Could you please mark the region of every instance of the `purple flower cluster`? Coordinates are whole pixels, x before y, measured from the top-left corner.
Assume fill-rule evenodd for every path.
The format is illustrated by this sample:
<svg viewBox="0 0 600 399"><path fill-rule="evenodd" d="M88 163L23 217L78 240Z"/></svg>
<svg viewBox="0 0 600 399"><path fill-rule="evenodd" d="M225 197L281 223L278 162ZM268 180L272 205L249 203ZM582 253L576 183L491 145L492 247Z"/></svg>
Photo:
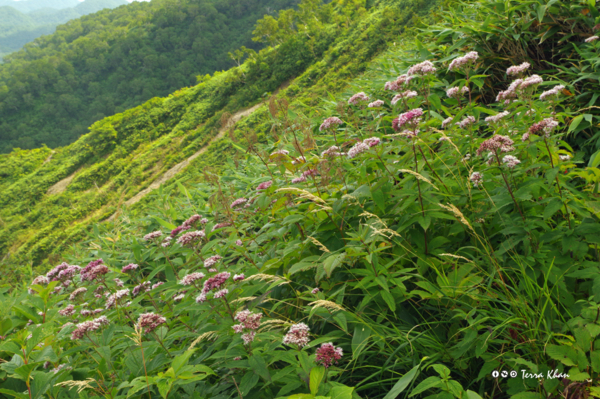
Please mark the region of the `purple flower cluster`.
<svg viewBox="0 0 600 399"><path fill-rule="evenodd" d="M498 123L500 120L509 115L509 113L508 111L504 111L492 116L490 116L485 118L485 121L489 124L494 123Z"/></svg>
<svg viewBox="0 0 600 399"><path fill-rule="evenodd" d="M230 226L233 224L229 222L221 222L223 223L219 223L213 226L212 231L218 230L218 229ZM249 203L247 203L245 207L248 207Z"/></svg>
<svg viewBox="0 0 600 399"><path fill-rule="evenodd" d="M489 139L484 141L480 146L477 151L477 155L479 156L483 153L489 151L496 152L500 149L500 152L509 152L514 151L513 142L508 136L496 135Z"/></svg>
<svg viewBox="0 0 600 399"><path fill-rule="evenodd" d="M469 93L469 88L465 86L461 87L463 88L455 87L454 87L447 89L446 93L449 98L453 98L457 99L461 97L461 96Z"/></svg>
<svg viewBox="0 0 600 399"><path fill-rule="evenodd" d="M450 63L449 68L450 71L465 68L463 67L468 67L474 64L478 58L478 53L474 51L472 51L461 57L456 58Z"/></svg>
<svg viewBox="0 0 600 399"><path fill-rule="evenodd" d="M143 282L133 288L132 292L132 296L136 296L141 292L147 292L151 290L151 282L147 281L145 282Z"/></svg>
<svg viewBox="0 0 600 399"><path fill-rule="evenodd" d="M345 154L341 152L340 153L340 148L337 146L331 146L331 147L321 153L321 157L334 156L340 156Z"/></svg>
<svg viewBox="0 0 600 399"><path fill-rule="evenodd" d="M523 74L526 70L530 68L531 65L527 62L523 62L523 63L517 66L512 66L507 69L506 74L510 76L513 76Z"/></svg>
<svg viewBox="0 0 600 399"><path fill-rule="evenodd" d="M417 108L401 114L392 121L392 126L395 131L399 131L406 127L415 129L419 125L421 118L423 114L423 110L421 108Z"/></svg>
<svg viewBox="0 0 600 399"><path fill-rule="evenodd" d="M177 243L183 246L188 246L192 245L205 238L206 236L204 230L196 230L198 231L193 231L185 233L182 235L177 239Z"/></svg>
<svg viewBox="0 0 600 399"><path fill-rule="evenodd" d="M106 300L105 307L107 309L109 309L116 305L121 300L127 296L129 295L130 291L127 287L126 289L120 290L108 296Z"/></svg>
<svg viewBox="0 0 600 399"><path fill-rule="evenodd" d="M333 364L338 362L342 358L343 354L342 349L339 347L336 348L332 343L323 343L321 347L316 350L316 362L322 365L326 368L328 368Z"/></svg>
<svg viewBox="0 0 600 399"><path fill-rule="evenodd" d="M93 320L85 321L81 323L77 324L77 328L72 332L71 337L72 340L78 340L82 338L89 333L97 330L104 326L108 325L109 321L106 316L101 316Z"/></svg>
<svg viewBox="0 0 600 399"><path fill-rule="evenodd" d="M204 267L206 268L210 268L217 264L220 259L221 261L222 257L219 255L214 255L214 256L207 258L204 262Z"/></svg>
<svg viewBox="0 0 600 399"><path fill-rule="evenodd" d="M204 286L202 291L205 295L212 290L221 288L222 285L230 278L231 274L228 272L222 272L210 278L204 282Z"/></svg>
<svg viewBox="0 0 600 399"><path fill-rule="evenodd" d="M74 305L70 304L65 307L65 308L58 311L59 314L63 316L72 316L75 312L75 310Z"/></svg>
<svg viewBox="0 0 600 399"><path fill-rule="evenodd" d="M192 285L195 283L193 282L200 280L206 276L203 273L199 272L194 272L183 277L179 284L187 286Z"/></svg>
<svg viewBox="0 0 600 399"><path fill-rule="evenodd" d="M541 100L545 100L554 96L558 96L565 88L565 86L563 85L558 85L553 88L542 93L539 98Z"/></svg>
<svg viewBox="0 0 600 399"><path fill-rule="evenodd" d="M235 315L234 319L240 323L233 326L232 327L235 333L242 333L246 329L246 333L241 336L245 344L247 345L253 341L255 337L256 331L260 326L260 321L262 317L262 313L254 313L247 310L244 310L239 312Z"/></svg>
<svg viewBox="0 0 600 399"><path fill-rule="evenodd" d="M512 169L513 168L518 164L520 163L520 160L514 156L510 155L507 155L503 157L502 162L506 164L508 168Z"/></svg>
<svg viewBox="0 0 600 399"><path fill-rule="evenodd" d="M383 106L384 105L384 101L379 99L375 101L368 104L368 108L378 108Z"/></svg>
<svg viewBox="0 0 600 399"><path fill-rule="evenodd" d="M151 241L156 239L162 236L162 231L155 231L147 234L143 237L145 241Z"/></svg>
<svg viewBox="0 0 600 399"><path fill-rule="evenodd" d="M427 61L422 62L413 66L407 71L407 75L409 76L413 76L418 75L423 76L434 73L438 70L434 67L433 63L427 60Z"/></svg>
<svg viewBox="0 0 600 399"><path fill-rule="evenodd" d="M99 264L89 269L87 267L81 270L81 280L84 281L93 281L106 274L110 271L109 270L107 266L103 264ZM84 272L87 268L87 272L85 274Z"/></svg>
<svg viewBox="0 0 600 399"><path fill-rule="evenodd" d="M245 279L245 277L244 273L240 273L242 274L235 274L233 278L233 280L234 282L241 281Z"/></svg>
<svg viewBox="0 0 600 399"><path fill-rule="evenodd" d="M369 100L369 97L363 92L359 92L350 97L349 101L348 99L348 104L351 105L360 105L360 104Z"/></svg>
<svg viewBox="0 0 600 399"><path fill-rule="evenodd" d="M304 323L299 323L292 325L283 339L283 344L288 345L296 345L301 348L307 345L310 340L309 335L310 328Z"/></svg>
<svg viewBox="0 0 600 399"><path fill-rule="evenodd" d="M547 137L549 137L553 130L558 126L558 122L554 118L550 117L532 125L529 130L529 133L539 135L543 134Z"/></svg>
<svg viewBox="0 0 600 399"><path fill-rule="evenodd" d="M291 180L291 183L294 184L305 182L307 181L306 177L302 176L295 178Z"/></svg>
<svg viewBox="0 0 600 399"><path fill-rule="evenodd" d="M139 265L131 263L125 266L121 269L121 272L126 273L132 271L133 271L139 268Z"/></svg>
<svg viewBox="0 0 600 399"><path fill-rule="evenodd" d="M75 289L70 295L69 299L70 301L74 301L78 296L87 292L87 288L83 287L82 287Z"/></svg>
<svg viewBox="0 0 600 399"><path fill-rule="evenodd" d="M392 99L391 102L392 105L396 105L397 102L403 99L407 99L417 97L418 93L415 91L408 90L401 93L396 94Z"/></svg>
<svg viewBox="0 0 600 399"><path fill-rule="evenodd" d="M350 159L354 158L362 153L363 153L369 150L369 145L363 142L358 142L349 150L347 155Z"/></svg>
<svg viewBox="0 0 600 399"><path fill-rule="evenodd" d="M268 181L266 182L261 183L257 186L256 190L263 190L267 189L271 186L273 182L272 181Z"/></svg>
<svg viewBox="0 0 600 399"><path fill-rule="evenodd" d="M476 122L475 118L472 116L467 116L461 121L456 124L460 127L460 128L465 129Z"/></svg>
<svg viewBox="0 0 600 399"><path fill-rule="evenodd" d="M241 205L246 203L248 200L245 198L239 198L232 202L230 206L232 209L237 207Z"/></svg>
<svg viewBox="0 0 600 399"><path fill-rule="evenodd" d="M160 325L166 323L166 318L160 315L153 313L147 313L139 315L138 323L140 327L145 328L145 332L148 333L153 331Z"/></svg>
<svg viewBox="0 0 600 399"><path fill-rule="evenodd" d="M344 123L343 122L340 118L336 117L330 117L326 119L325 119L321 125L320 126L319 130L322 131L326 130L332 127L332 126L335 127L335 125L341 125Z"/></svg>
<svg viewBox="0 0 600 399"><path fill-rule="evenodd" d="M385 83L384 88L385 90L396 91L400 90L400 88L409 83L412 78L406 74L404 74L400 76L394 81L389 81Z"/></svg>

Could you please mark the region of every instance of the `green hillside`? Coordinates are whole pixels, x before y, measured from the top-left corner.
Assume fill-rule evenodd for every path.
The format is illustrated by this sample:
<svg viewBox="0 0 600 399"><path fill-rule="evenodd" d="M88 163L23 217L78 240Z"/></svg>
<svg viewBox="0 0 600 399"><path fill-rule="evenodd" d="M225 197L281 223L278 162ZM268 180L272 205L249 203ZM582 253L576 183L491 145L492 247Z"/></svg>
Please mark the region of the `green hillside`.
<svg viewBox="0 0 600 399"><path fill-rule="evenodd" d="M253 37L271 44L232 69L201 78L201 82L95 123L89 132L67 147L15 151L0 157L0 247L5 285L0 292L0 396L34 398L335 399L582 399L600 397L600 200L600 162L597 59L600 12L592 1L385 1L302 1L296 9L265 16L257 22Z"/></svg>
<svg viewBox="0 0 600 399"><path fill-rule="evenodd" d="M0 4L0 62L5 55L21 49L26 44L41 36L53 33L57 25L106 8L112 8L128 4L125 0L86 0L82 2L77 1L73 4L69 2L51 2L39 3L28 1L15 1L11 0Z"/></svg>
<svg viewBox="0 0 600 399"><path fill-rule="evenodd" d="M155 0L151 2L135 2L127 6L86 16L58 27L54 34L37 39L22 51L12 53L0 67L0 152L9 152L14 148L37 148L45 144L52 148L69 144L86 132L88 127L98 120L136 106L156 96L165 96L179 88L196 84L197 76L228 68L236 64L227 54L245 45L250 48L259 49L259 45L250 39L255 21L266 13L292 6L297 0L247 0L243 1L187 0L176 2L169 0ZM88 0L77 7L83 7L94 0ZM0 40L0 46L7 45Z"/></svg>

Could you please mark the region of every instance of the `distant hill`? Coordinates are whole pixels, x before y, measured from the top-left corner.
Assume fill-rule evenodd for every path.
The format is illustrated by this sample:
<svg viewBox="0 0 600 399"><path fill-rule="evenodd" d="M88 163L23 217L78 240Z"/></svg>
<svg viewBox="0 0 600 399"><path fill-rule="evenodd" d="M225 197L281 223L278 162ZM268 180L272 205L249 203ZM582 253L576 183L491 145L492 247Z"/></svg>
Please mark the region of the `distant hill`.
<svg viewBox="0 0 600 399"><path fill-rule="evenodd" d="M0 61L7 54L18 50L28 43L41 36L53 33L58 25L65 23L70 20L108 8L111 9L119 6L129 4L124 0L86 0L82 2L75 0L30 0L24 1L0 0Z"/></svg>
<svg viewBox="0 0 600 399"><path fill-rule="evenodd" d="M129 5L88 15L59 26L54 34L41 37L26 45L23 50L10 54L0 66L0 153L9 152L14 148L31 149L46 145L53 148L69 144L85 133L94 122L136 106L154 97L167 95L180 88L196 84L197 77L227 69L237 64L228 55L243 46L255 50L262 48L261 44L252 41L252 33L256 21L265 15L297 4L298 0L154 0L150 2L134 2ZM93 7L100 0L87 0L77 7ZM6 42L0 39L0 46L7 46Z"/></svg>
<svg viewBox="0 0 600 399"><path fill-rule="evenodd" d="M0 6L10 6L21 12L26 13L36 10L47 8L52 8L58 10L58 9L71 8L75 7L81 3L77 0L23 0L19 1L11 0L0 0Z"/></svg>

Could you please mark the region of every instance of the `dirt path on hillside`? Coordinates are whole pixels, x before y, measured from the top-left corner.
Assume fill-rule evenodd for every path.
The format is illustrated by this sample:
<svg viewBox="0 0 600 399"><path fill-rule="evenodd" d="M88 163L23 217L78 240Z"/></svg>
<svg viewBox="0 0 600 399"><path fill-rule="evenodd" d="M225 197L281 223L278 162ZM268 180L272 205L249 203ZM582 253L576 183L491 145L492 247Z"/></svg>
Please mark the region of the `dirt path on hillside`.
<svg viewBox="0 0 600 399"><path fill-rule="evenodd" d="M75 176L76 172L69 176L64 179L61 180L49 188L46 195L59 194L65 191L67 187L73 179Z"/></svg>
<svg viewBox="0 0 600 399"><path fill-rule="evenodd" d="M249 115L264 104L260 103L252 107L238 112L231 116L226 124L219 130L218 134L209 141L205 146L185 160L174 166L157 179L151 185L123 203L124 206L130 206L140 201L141 199L152 191L158 188L163 184L171 179L179 172L185 168L195 159L206 151L210 145L224 137L230 127L239 121L240 119ZM112 222L119 212L117 212L107 220Z"/></svg>

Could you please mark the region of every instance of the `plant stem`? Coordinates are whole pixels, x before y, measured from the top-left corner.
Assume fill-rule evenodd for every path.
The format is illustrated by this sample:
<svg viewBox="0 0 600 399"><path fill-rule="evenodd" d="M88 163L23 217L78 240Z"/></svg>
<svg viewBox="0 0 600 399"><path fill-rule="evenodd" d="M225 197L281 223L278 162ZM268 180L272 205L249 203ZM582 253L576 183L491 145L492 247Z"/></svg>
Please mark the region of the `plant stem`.
<svg viewBox="0 0 600 399"><path fill-rule="evenodd" d="M425 217L424 209L421 190L420 185L420 180L416 178L418 188L420 205L421 206L422 216ZM415 162L415 172L418 173L418 163L415 144L413 139L412 145ZM427 232L425 228L424 231L425 254L429 254L428 253Z"/></svg>

